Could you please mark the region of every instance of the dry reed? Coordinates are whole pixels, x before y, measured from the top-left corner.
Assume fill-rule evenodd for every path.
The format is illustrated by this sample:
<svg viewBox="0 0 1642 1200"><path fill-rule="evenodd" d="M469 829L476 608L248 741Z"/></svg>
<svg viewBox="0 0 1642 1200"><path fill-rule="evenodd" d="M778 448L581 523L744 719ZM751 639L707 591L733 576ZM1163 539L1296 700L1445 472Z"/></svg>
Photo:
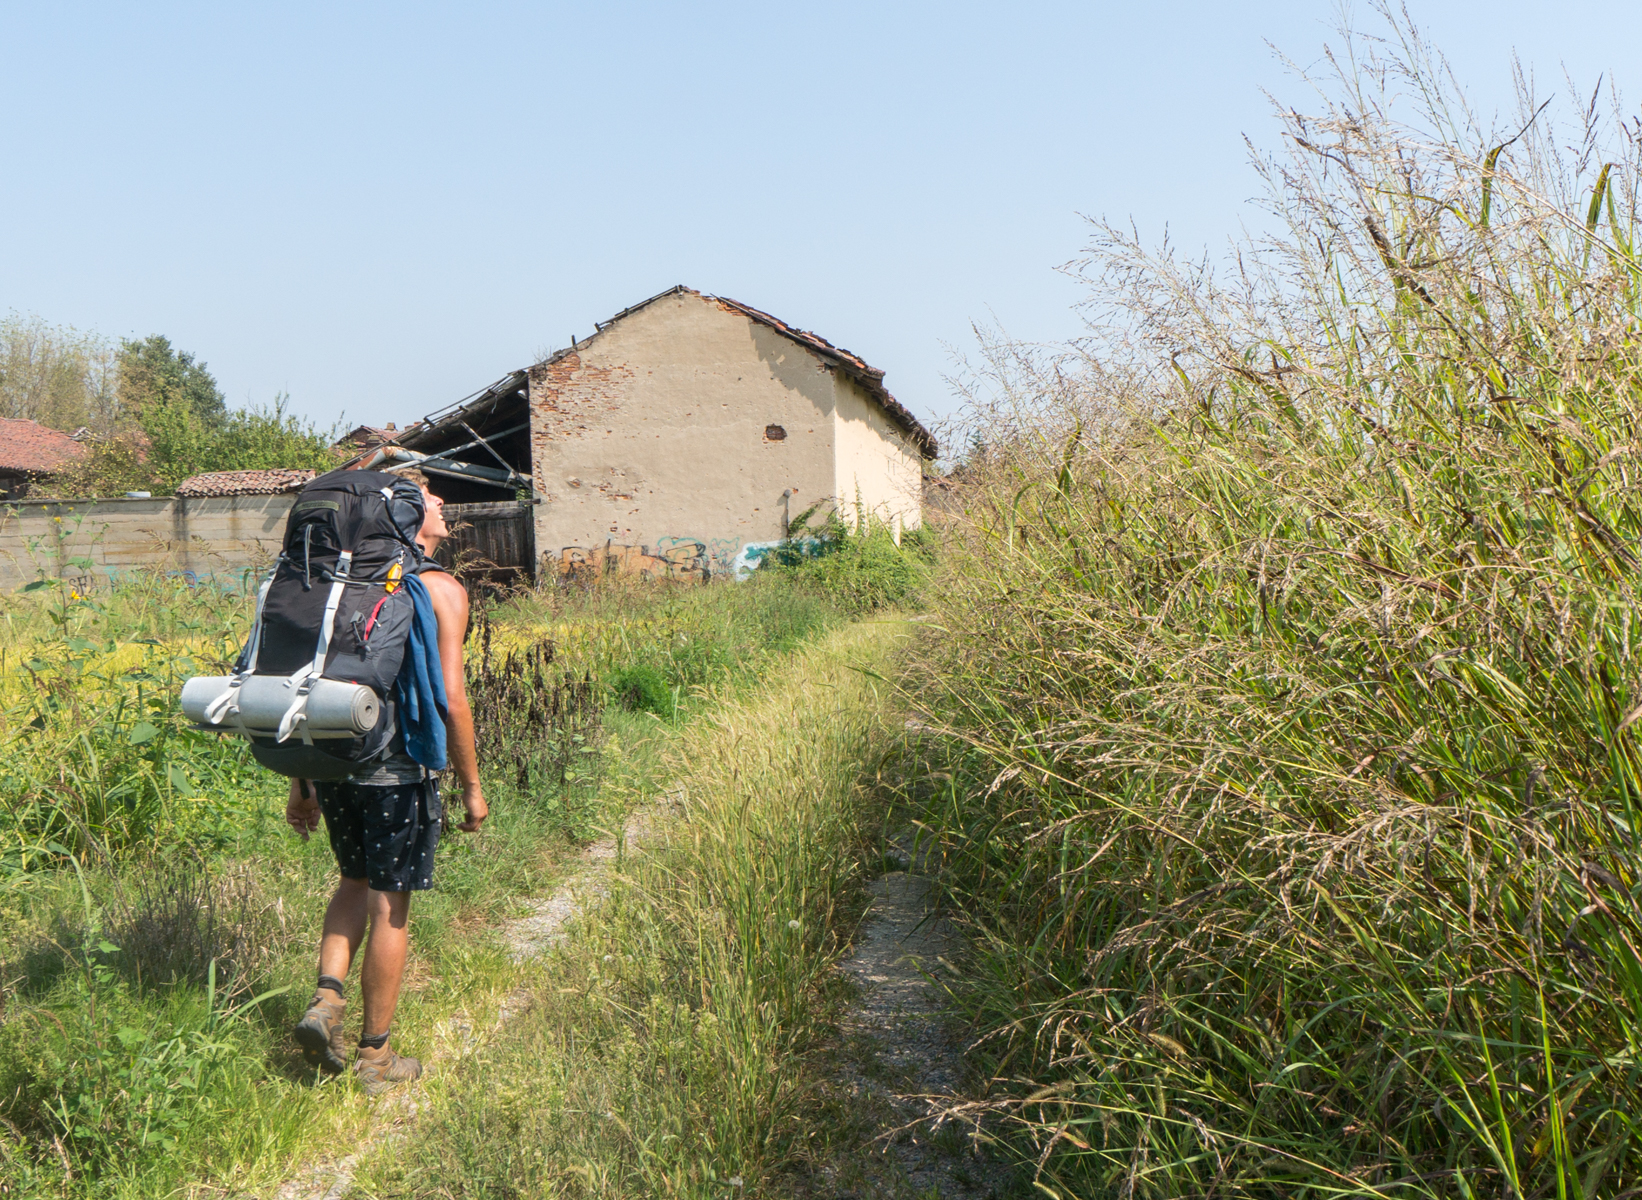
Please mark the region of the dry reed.
<svg viewBox="0 0 1642 1200"><path fill-rule="evenodd" d="M950 734L918 799L975 935L982 982L963 994L998 1083L989 1104L1014 1124L1050 1195L1618 1195L1638 1188L1637 1086L1642 973L1637 832L1642 816L1642 671L1638 671L1642 392L1634 125L1605 136L1594 99L1567 141L1525 86L1522 122L1500 135L1478 127L1407 18L1384 9L1385 37L1350 36L1317 90L1315 116L1282 108L1283 153L1260 162L1282 235L1248 241L1222 273L1145 250L1130 233L1105 225L1080 269L1092 288L1089 338L1059 353L995 344L975 417L991 432L954 477L962 507L919 686L922 703Z"/></svg>

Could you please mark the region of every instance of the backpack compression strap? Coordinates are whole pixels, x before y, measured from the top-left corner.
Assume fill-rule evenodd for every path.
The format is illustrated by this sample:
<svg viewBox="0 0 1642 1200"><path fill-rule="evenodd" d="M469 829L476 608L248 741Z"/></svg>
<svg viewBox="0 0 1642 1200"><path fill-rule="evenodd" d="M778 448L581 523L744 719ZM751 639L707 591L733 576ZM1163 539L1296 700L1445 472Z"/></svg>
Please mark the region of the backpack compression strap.
<svg viewBox="0 0 1642 1200"><path fill-rule="evenodd" d="M267 597L279 565L277 561L274 566L263 579L259 590L250 639L246 650L244 667L234 673L227 688L206 707L204 715L209 724L218 725L226 718L237 716L239 711L238 690L247 678L254 674L258 658L262 636L262 618Z"/></svg>
<svg viewBox="0 0 1642 1200"><path fill-rule="evenodd" d="M306 706L313 687L322 676L339 604L349 580L352 551L342 551L339 556L338 565L332 576L332 584L322 619L313 662L299 670L290 677L291 682L297 685L297 694L283 716L278 729L277 740L280 744L286 741L300 723L302 740L305 745L313 745L313 739L306 722Z"/></svg>

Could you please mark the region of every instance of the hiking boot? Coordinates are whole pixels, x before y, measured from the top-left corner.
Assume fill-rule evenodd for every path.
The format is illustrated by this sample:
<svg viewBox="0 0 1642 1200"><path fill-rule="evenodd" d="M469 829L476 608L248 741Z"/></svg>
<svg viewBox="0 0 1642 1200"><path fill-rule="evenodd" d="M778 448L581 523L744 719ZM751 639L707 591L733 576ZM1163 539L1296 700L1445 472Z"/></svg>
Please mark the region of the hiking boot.
<svg viewBox="0 0 1642 1200"><path fill-rule="evenodd" d="M418 1059L397 1054L391 1047L384 1046L380 1053L368 1054L362 1050L354 1063L354 1072L367 1096L376 1096L400 1083L413 1081L420 1077L423 1069Z"/></svg>
<svg viewBox="0 0 1642 1200"><path fill-rule="evenodd" d="M347 1043L343 1031L343 1015L346 1005L344 999L327 989L318 989L301 1021L295 1027L293 1033L306 1061L329 1074L341 1074L346 1068Z"/></svg>

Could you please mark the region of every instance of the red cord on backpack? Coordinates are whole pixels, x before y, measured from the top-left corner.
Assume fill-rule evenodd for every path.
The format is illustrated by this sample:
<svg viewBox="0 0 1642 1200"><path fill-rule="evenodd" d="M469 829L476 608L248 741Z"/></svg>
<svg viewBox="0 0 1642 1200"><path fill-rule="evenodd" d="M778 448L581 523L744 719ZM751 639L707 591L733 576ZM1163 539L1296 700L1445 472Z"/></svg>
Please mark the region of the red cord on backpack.
<svg viewBox="0 0 1642 1200"><path fill-rule="evenodd" d="M388 597L386 595L378 600L365 626L362 638L362 642L368 642L373 627L376 622L380 610L385 603Z"/></svg>

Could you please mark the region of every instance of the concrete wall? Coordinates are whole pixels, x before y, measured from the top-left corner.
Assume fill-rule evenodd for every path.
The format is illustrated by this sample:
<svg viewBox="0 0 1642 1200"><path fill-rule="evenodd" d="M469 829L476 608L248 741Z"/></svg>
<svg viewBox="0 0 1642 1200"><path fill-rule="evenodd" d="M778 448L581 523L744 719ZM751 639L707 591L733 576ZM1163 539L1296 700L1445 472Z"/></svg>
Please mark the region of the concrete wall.
<svg viewBox="0 0 1642 1200"><path fill-rule="evenodd" d="M845 519L874 518L890 526L898 542L901 531L919 527L921 520L923 458L920 452L877 403L850 378L838 376L835 415L835 495Z"/></svg>
<svg viewBox="0 0 1642 1200"><path fill-rule="evenodd" d="M0 503L0 589L9 590L40 577L76 579L112 577L126 570L141 568L186 572L199 577L233 577L264 568L278 552L292 494L219 498L77 501L12 501Z"/></svg>
<svg viewBox="0 0 1642 1200"><path fill-rule="evenodd" d="M815 357L789 339L697 295L666 296L606 328L581 350L530 372L532 474L546 501L536 508L536 545L546 570L586 569L691 579L732 574L783 536L784 518L833 496L834 376ZM784 439L765 436L771 424L785 431Z"/></svg>

